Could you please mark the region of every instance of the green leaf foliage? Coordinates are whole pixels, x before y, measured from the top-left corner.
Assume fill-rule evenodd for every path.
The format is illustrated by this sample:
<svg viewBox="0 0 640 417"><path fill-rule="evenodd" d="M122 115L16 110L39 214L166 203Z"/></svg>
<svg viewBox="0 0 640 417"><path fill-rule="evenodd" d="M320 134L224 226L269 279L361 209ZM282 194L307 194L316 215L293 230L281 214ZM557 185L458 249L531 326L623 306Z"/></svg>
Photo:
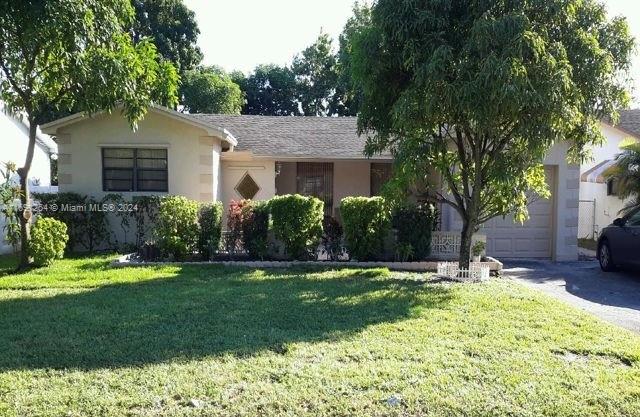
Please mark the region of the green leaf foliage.
<svg viewBox="0 0 640 417"><path fill-rule="evenodd" d="M199 203L180 196L169 196L161 199L158 212L155 228L155 233L159 247L164 256L177 260L182 261L186 259L195 252L199 238L199 227L198 223Z"/></svg>
<svg viewBox="0 0 640 417"><path fill-rule="evenodd" d="M269 221L270 217L269 206L269 202L262 202L250 201L242 206L242 236L243 246L252 259L258 259L262 260L267 256L269 247L268 243Z"/></svg>
<svg viewBox="0 0 640 417"><path fill-rule="evenodd" d="M244 101L242 92L239 86L233 81L229 75L220 68L212 67L204 67L193 70L187 71L183 78L180 91L185 109L191 113L240 114Z"/></svg>
<svg viewBox="0 0 640 417"><path fill-rule="evenodd" d="M56 259L62 259L68 239L67 231L67 227L63 222L50 218L41 218L37 219L32 229L30 245L29 246L29 253L32 258L35 265L40 266L46 266L51 264Z"/></svg>
<svg viewBox="0 0 640 417"><path fill-rule="evenodd" d="M245 96L245 103L241 113L252 115L287 116L299 115L298 100L298 92L295 75L290 68L273 65L258 65L250 75L246 77L241 73L237 72L232 74L232 78L241 88Z"/></svg>
<svg viewBox="0 0 640 417"><path fill-rule="evenodd" d="M3 99L11 109L27 112L28 118L40 122L51 108L62 109L79 108L91 113L101 110L112 110L120 102L123 106L123 113L133 126L144 116L149 103L172 105L177 103L177 74L173 65L160 59L155 46L146 38L135 44L127 31L133 21L134 13L129 0L69 0L68 1L4 2L0 5L0 35L2 42L0 53L0 85Z"/></svg>
<svg viewBox="0 0 640 417"><path fill-rule="evenodd" d="M222 218L223 206L221 202L205 203L200 205L198 216L199 229L198 250L200 255L203 260L209 260L219 247L222 229Z"/></svg>
<svg viewBox="0 0 640 417"><path fill-rule="evenodd" d="M392 215L392 225L397 233L397 246L411 247L411 255L407 258L413 258L419 260L425 259L431 253L431 237L434 225L436 214L435 208L431 205L414 205L406 204L394 209Z"/></svg>
<svg viewBox="0 0 640 417"><path fill-rule="evenodd" d="M269 208L272 216L273 230L276 238L283 243L287 254L292 258L304 260L309 258L311 252L316 249L323 232L322 225L324 214L324 202L314 197L307 197L299 195L287 195L273 197L269 202Z"/></svg>
<svg viewBox="0 0 640 417"><path fill-rule="evenodd" d="M40 216L55 219L64 223L67 227L68 239L67 251L90 252L101 249L105 249L109 246L111 237L108 220L105 211L98 209L107 201L93 198L89 196L70 192L64 193L33 193L33 197L37 202L35 209Z"/></svg>
<svg viewBox="0 0 640 417"><path fill-rule="evenodd" d="M151 38L159 53L166 60L173 63L181 74L199 64L203 56L197 45L197 40L200 33L194 13L180 0L133 0L132 4L135 10L135 18L131 29L136 43L145 38Z"/></svg>
<svg viewBox="0 0 640 417"><path fill-rule="evenodd" d="M339 49L336 55L337 64L336 68L337 76L337 81L335 91L331 99L331 105L330 113L342 116L355 116L358 112L362 98L362 92L354 82L352 75L352 66L353 44L358 35L371 24L371 9L367 4L356 1L353 8L353 14L349 19L339 37Z"/></svg>
<svg viewBox="0 0 640 417"><path fill-rule="evenodd" d="M404 184L425 183L432 168L443 179L444 187L426 187L424 198L449 205L463 218L462 261L468 260L471 234L483 223L496 216L514 213L517 220L525 221L532 194L547 198L550 194L545 182L542 161L552 146L564 141L568 144L570 160L577 161L586 156L585 145L603 141L598 121L605 116L616 120L617 110L629 102L625 88L634 43L624 18L608 18L603 4L595 0L542 0L516 1L504 0L468 2L453 0L379 0L373 4L370 26L359 32L353 41L352 72L363 99L359 115L359 131L368 136L367 153L371 155L389 149L396 155L396 175L405 177Z"/></svg>
<svg viewBox="0 0 640 417"><path fill-rule="evenodd" d="M351 257L359 261L367 261L376 259L383 255L384 243L390 228L390 215L384 199L381 197L347 197L341 200L340 212L343 220L345 238L348 251Z"/></svg>
<svg viewBox="0 0 640 417"><path fill-rule="evenodd" d="M332 51L332 39L328 34L321 32L316 41L293 59L292 70L296 77L301 105L304 115L311 116L327 116L330 112L330 101L333 96L338 76L336 65L336 57Z"/></svg>

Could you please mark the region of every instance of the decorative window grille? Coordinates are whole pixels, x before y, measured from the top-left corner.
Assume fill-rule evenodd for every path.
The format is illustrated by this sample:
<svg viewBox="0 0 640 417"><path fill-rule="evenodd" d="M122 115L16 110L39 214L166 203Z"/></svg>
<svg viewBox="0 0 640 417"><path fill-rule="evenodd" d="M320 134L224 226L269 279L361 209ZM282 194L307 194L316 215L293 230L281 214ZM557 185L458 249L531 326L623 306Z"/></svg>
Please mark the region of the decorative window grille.
<svg viewBox="0 0 640 417"><path fill-rule="evenodd" d="M238 193L243 199L250 200L256 196L260 189L259 185L255 181L247 171L235 188Z"/></svg>
<svg viewBox="0 0 640 417"><path fill-rule="evenodd" d="M371 163L370 168L370 196L377 196L381 194L381 191L384 184L390 180L392 175L392 163Z"/></svg>
<svg viewBox="0 0 640 417"><path fill-rule="evenodd" d="M324 202L324 211L326 215L333 215L333 163L323 163L297 162L297 193L303 195L316 197Z"/></svg>

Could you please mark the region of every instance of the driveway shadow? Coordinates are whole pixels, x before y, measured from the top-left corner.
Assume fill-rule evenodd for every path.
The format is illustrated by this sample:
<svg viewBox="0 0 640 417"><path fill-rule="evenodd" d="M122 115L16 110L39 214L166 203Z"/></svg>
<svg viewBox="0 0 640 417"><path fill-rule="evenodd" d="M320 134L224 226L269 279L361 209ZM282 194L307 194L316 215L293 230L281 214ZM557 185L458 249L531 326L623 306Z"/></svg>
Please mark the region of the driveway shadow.
<svg viewBox="0 0 640 417"><path fill-rule="evenodd" d="M267 272L210 267L185 267L175 276L137 283L113 285L90 289L55 290L57 295L49 296L51 290L38 290L0 301L0 370L43 368L70 368L87 369L148 364L174 359L187 359L226 354L251 355L267 350L279 353L285 352L289 343L303 341L311 342L349 336L371 325L399 321L410 317L418 303L421 308L439 308L450 299L449 291L444 287L395 280L381 272L361 271L340 271L338 279L326 275L289 271Z"/></svg>
<svg viewBox="0 0 640 417"><path fill-rule="evenodd" d="M607 306L618 307L640 311L640 273L635 271L623 271L612 273L602 272L597 261L567 262L533 261L515 260L505 262L505 274L509 275L533 284L542 284L553 287L558 291L563 290L572 295L591 302Z"/></svg>

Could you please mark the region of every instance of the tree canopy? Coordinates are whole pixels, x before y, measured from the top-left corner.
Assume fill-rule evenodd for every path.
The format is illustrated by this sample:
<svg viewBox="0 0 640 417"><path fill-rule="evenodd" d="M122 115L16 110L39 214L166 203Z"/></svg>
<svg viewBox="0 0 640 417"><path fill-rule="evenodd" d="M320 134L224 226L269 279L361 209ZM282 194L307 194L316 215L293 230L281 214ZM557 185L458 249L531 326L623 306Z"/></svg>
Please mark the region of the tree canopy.
<svg viewBox="0 0 640 417"><path fill-rule="evenodd" d="M206 113L239 114L244 102L243 95L240 88L225 71L217 67L201 67L196 69L187 71L183 77L180 90L182 98L182 103L187 111L191 113Z"/></svg>
<svg viewBox="0 0 640 417"><path fill-rule="evenodd" d="M232 77L240 86L245 95L245 104L242 111L243 114L256 115L286 116L299 115L298 100L298 94L295 76L290 68L273 65L259 65L255 69L249 76L239 73Z"/></svg>
<svg viewBox="0 0 640 417"><path fill-rule="evenodd" d="M390 148L399 163L396 172L408 182L430 183L429 169L435 169L444 179L444 190L429 184L423 197L452 206L463 220L461 264L468 264L471 236L481 224L494 217L514 213L519 220L526 220L531 191L543 197L549 195L541 162L551 146L564 140L569 142L571 159L579 160L585 156L585 144L602 142L599 121L602 117L616 118L618 109L628 103L625 81L634 44L624 18L608 19L604 6L596 0L465 1L461 0L379 0L373 5L371 25L354 39L353 72L364 98L359 115L359 130L369 136L367 150L369 155Z"/></svg>
<svg viewBox="0 0 640 417"><path fill-rule="evenodd" d="M0 3L0 97L14 114L24 114L30 125L28 147L24 163L17 171L20 177L22 206L28 212L30 203L28 177L33 158L37 126L52 108L71 109L77 106L91 113L103 110L110 111L121 105L123 114L134 128L145 114L150 102L173 106L177 104L177 91L178 75L172 64L161 59L153 43L144 39L135 45L127 31L135 15L129 0L66 0L62 1L13 1ZM29 224L27 215L21 215L22 265L28 264Z"/></svg>
<svg viewBox="0 0 640 417"><path fill-rule="evenodd" d="M188 70L195 68L201 61L203 56L197 45L197 39L200 32L193 12L185 6L182 0L131 0L135 10L135 18L132 23L131 32L136 43L145 38L151 38L159 53L167 60L173 63L181 75Z"/></svg>
<svg viewBox="0 0 640 417"><path fill-rule="evenodd" d="M316 41L294 58L292 65L292 70L296 77L298 85L299 97L304 114L308 115L325 116L330 114L330 104L335 88L338 76L336 68L336 57L332 51L332 40L328 34L321 32Z"/></svg>
<svg viewBox="0 0 640 417"><path fill-rule="evenodd" d="M357 115L362 97L362 93L353 82L352 73L352 65L353 43L357 36L371 24L371 8L366 4L355 2L353 9L353 14L347 22L339 38L339 49L336 57L337 67L336 65L337 78L334 95L331 99L330 112L332 114L343 116L353 116Z"/></svg>

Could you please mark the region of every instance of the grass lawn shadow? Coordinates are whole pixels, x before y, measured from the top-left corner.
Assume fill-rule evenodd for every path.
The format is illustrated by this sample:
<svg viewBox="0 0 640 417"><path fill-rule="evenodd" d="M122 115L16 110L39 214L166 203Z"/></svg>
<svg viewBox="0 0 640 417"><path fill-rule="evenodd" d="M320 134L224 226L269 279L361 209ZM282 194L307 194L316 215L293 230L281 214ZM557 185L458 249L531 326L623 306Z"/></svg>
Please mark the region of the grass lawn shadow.
<svg viewBox="0 0 640 417"><path fill-rule="evenodd" d="M421 308L440 308L450 299L448 288L396 280L381 271L344 270L334 273L311 273L300 271L256 271L217 267L183 267L175 276L158 278L142 282L109 285L96 288L41 290L0 301L0 370L49 368L62 369L72 368L87 369L149 364L175 359L190 359L216 355L252 355L266 350L285 352L289 343L319 341L348 336L371 325L402 320L411 316L413 309L419 304ZM99 262L91 267L102 267Z"/></svg>

